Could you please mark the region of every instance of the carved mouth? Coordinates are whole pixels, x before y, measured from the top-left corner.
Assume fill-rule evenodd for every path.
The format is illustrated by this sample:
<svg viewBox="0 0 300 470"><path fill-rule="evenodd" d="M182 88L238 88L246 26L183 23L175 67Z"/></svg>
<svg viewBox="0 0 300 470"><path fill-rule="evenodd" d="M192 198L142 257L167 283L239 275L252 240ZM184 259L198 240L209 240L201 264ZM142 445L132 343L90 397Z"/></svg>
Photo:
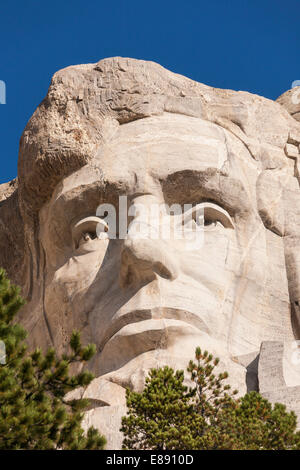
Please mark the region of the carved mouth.
<svg viewBox="0 0 300 470"><path fill-rule="evenodd" d="M133 331L133 327L125 329L130 325L136 324L136 330L140 332L142 325L139 323L144 322L143 329L147 331L147 325L152 330L153 328L162 330L167 328L169 323L168 320L174 320L191 327L195 328L203 333L211 333L203 320L197 315L189 311L181 309L166 307L153 307L155 308L133 310L129 312L119 315L112 323L106 332L105 336L99 345L99 350L102 351L106 345L116 334L121 335L123 329L123 333L127 335L128 331ZM148 321L152 319L152 323Z"/></svg>
<svg viewBox="0 0 300 470"><path fill-rule="evenodd" d="M181 342L184 337L188 337L188 342L192 336L199 338L199 335L205 334L203 329L199 330L198 326L196 327L190 323L172 318L152 318L150 319L128 323L116 332L106 343L99 357L99 375L103 375L112 371L119 369L134 359L150 351L167 350L172 350L174 354L174 347L179 349L179 354L183 354L185 346Z"/></svg>

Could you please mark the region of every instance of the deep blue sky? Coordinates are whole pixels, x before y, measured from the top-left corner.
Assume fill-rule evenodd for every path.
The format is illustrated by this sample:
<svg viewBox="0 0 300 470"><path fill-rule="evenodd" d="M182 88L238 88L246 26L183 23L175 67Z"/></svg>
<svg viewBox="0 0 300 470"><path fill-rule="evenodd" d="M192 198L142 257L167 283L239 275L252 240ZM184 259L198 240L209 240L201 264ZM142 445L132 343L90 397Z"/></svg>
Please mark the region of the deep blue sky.
<svg viewBox="0 0 300 470"><path fill-rule="evenodd" d="M1 46L0 79L7 83L7 105L0 105L1 164L0 183L16 177L19 138L28 120L36 107L46 94L51 77L56 70L74 64L95 62L102 58L117 55L156 61L171 70L212 86L240 90L246 90L274 99L291 87L291 82L300 78L300 25L300 0L292 0L179 0L113 0L54 0L50 2L29 0L9 1L1 0L0 13L0 41Z"/></svg>

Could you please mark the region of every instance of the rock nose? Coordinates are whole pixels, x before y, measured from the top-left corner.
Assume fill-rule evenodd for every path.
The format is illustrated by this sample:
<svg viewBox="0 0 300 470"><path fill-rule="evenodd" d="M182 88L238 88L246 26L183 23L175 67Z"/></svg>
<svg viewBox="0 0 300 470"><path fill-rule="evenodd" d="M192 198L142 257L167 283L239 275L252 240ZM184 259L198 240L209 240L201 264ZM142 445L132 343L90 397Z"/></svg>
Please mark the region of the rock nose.
<svg viewBox="0 0 300 470"><path fill-rule="evenodd" d="M144 281L153 280L158 276L171 281L175 279L178 275L178 269L175 257L169 249L166 242L162 240L142 239L133 239L129 237L125 240L121 258L120 281L121 287L133 287Z"/></svg>

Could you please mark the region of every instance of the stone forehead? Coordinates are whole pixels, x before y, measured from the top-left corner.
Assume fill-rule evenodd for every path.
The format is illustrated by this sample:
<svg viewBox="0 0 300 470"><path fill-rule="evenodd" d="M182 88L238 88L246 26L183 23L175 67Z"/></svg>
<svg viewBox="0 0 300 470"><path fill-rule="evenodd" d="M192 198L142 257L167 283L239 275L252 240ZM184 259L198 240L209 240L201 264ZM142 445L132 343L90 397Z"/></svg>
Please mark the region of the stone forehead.
<svg viewBox="0 0 300 470"><path fill-rule="evenodd" d="M134 121L120 126L109 141L100 146L91 165L100 170L103 179L111 182L124 181L131 182L134 187L137 182L147 185L151 183L149 179L162 180L179 172L190 171L203 171L208 168L221 170L229 156L225 132L219 125L201 119L177 114L164 113L159 116L154 116ZM251 156L246 152L246 158L251 160Z"/></svg>
<svg viewBox="0 0 300 470"><path fill-rule="evenodd" d="M171 72L152 62L116 57L102 60L95 64L72 66L58 72L54 75L47 95L30 120L21 138L18 172L20 188L25 205L36 210L50 197L54 188L61 179L91 161L100 145L111 138L118 126L140 119L169 112L196 117L215 123L227 129L243 141L253 154L259 153L258 147L262 143L283 149L287 141L290 127L297 124L283 108L277 103L250 93L216 89Z"/></svg>

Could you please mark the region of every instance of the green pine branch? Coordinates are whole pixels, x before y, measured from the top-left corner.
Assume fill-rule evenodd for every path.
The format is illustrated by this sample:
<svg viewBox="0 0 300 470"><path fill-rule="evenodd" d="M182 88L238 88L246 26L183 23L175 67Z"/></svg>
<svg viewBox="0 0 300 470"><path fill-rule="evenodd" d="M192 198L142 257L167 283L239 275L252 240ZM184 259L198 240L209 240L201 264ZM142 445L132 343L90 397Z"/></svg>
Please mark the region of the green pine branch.
<svg viewBox="0 0 300 470"><path fill-rule="evenodd" d="M85 433L81 426L84 413L89 404L88 400L81 398L68 401L65 397L67 393L80 387L84 390L93 381L93 375L85 369L74 375L70 375L70 366L76 363L83 366L95 355L95 345L82 346L79 332L74 331L70 340L70 353L59 357L53 348L48 349L45 354L39 348L29 354L25 340L27 333L21 325L14 322L15 315L24 304L19 288L10 283L4 270L0 268L0 340L4 342L6 351L6 359L5 364L0 364L0 449L100 449L104 448L106 440L97 430L91 427Z"/></svg>

